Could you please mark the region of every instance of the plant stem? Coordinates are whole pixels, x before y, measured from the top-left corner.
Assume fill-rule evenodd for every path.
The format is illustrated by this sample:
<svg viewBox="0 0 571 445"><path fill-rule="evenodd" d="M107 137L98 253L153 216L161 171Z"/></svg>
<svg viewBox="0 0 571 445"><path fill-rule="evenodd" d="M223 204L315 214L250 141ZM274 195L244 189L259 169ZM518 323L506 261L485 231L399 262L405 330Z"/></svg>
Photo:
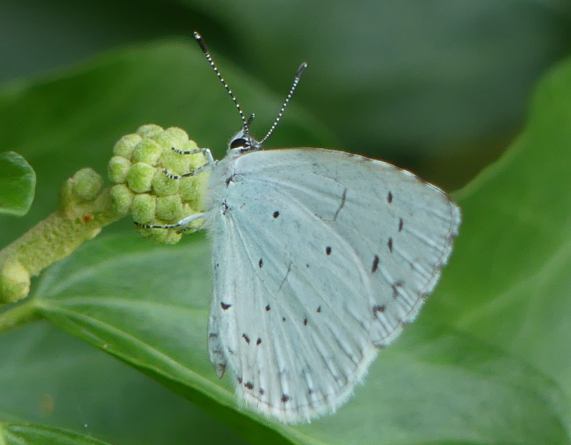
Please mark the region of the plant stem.
<svg viewBox="0 0 571 445"><path fill-rule="evenodd" d="M0 303L15 303L29 294L31 277L37 275L48 266L68 256L86 241L98 235L103 227L120 218L112 206L109 189L102 189L102 180L92 169L83 169L67 180L62 189L60 208L33 227L27 232L0 251Z"/></svg>

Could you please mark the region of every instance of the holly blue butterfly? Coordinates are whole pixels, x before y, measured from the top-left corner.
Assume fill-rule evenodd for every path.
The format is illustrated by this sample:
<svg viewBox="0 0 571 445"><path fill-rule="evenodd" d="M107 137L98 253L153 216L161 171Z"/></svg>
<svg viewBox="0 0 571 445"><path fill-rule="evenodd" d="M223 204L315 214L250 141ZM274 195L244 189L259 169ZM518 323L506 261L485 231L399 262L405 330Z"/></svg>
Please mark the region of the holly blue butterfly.
<svg viewBox="0 0 571 445"><path fill-rule="evenodd" d="M206 148L207 164L188 175L210 171L206 212L187 217L175 224L149 227L184 227L198 219L204 219L212 239L214 288L208 331L209 356L220 378L229 369L234 379L238 398L256 411L287 423L307 422L316 417L334 411L350 397L355 387L364 377L377 352L397 338L406 324L414 320L428 295L432 292L449 257L460 223L460 210L440 189L421 180L411 173L384 162L344 152L318 148L262 149L262 145L275 129L307 65L302 63L275 121L263 140L254 139L249 130L253 115L247 120L238 102L217 68L201 36L195 32L195 37L214 71L234 102L242 120L242 128L230 141L226 157L217 163Z"/></svg>

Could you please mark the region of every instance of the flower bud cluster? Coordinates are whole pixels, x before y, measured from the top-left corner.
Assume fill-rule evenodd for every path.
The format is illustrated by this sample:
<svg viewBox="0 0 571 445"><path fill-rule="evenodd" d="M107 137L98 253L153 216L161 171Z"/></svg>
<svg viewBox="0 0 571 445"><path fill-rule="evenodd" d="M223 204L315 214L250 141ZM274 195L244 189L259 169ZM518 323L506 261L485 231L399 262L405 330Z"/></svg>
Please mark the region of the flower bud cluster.
<svg viewBox="0 0 571 445"><path fill-rule="evenodd" d="M115 144L113 151L114 155L109 162L108 169L109 178L114 184L111 189L111 197L114 209L120 215L130 215L142 234L162 243L172 244L180 241L181 233L178 229L146 228L142 226L147 224L158 225L175 223L184 217L201 211L203 207L203 197L208 177L208 173L174 179L166 174L183 175L193 171L207 162L205 156L199 151L193 154L183 154L179 151L193 151L198 147L182 129L173 127L165 129L153 124L140 127L135 133L124 136ZM201 224L197 221L197 227Z"/></svg>

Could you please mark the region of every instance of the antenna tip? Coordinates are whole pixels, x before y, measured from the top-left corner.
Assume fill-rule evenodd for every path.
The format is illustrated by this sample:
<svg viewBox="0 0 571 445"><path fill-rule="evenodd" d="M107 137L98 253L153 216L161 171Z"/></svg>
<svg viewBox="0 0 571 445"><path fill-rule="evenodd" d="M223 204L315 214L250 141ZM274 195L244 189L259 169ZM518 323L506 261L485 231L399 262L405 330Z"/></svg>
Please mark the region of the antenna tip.
<svg viewBox="0 0 571 445"><path fill-rule="evenodd" d="M305 62L304 62L300 64L296 72L296 77L301 77L301 76L307 67L308 69L308 64Z"/></svg>
<svg viewBox="0 0 571 445"><path fill-rule="evenodd" d="M207 54L208 52L208 50L204 41L201 35L196 31L194 31L193 34L194 39L196 40L200 47L203 52L203 53Z"/></svg>

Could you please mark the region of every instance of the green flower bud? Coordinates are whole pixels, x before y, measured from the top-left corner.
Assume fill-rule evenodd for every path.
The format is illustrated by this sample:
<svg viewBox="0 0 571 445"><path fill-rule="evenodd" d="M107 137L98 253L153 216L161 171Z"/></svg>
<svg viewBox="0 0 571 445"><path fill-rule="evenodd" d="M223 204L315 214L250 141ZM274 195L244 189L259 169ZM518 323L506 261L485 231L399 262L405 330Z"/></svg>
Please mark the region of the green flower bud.
<svg viewBox="0 0 571 445"><path fill-rule="evenodd" d="M133 195L126 185L122 184L117 184L111 188L110 193L113 209L118 216L125 216L129 212L133 199Z"/></svg>
<svg viewBox="0 0 571 445"><path fill-rule="evenodd" d="M179 193L184 201L189 202L193 201L197 192L196 187L196 179L198 178L192 177L188 177L180 180Z"/></svg>
<svg viewBox="0 0 571 445"><path fill-rule="evenodd" d="M175 127L171 127L154 136L153 139L159 143L163 148L170 149L173 147L180 150L188 141L188 136L185 131L179 128Z"/></svg>
<svg viewBox="0 0 571 445"><path fill-rule="evenodd" d="M161 146L152 139L148 138L144 138L135 148L132 154L132 161L136 163L140 162L155 166L161 156L163 150L162 150Z"/></svg>
<svg viewBox="0 0 571 445"><path fill-rule="evenodd" d="M179 185L180 181L173 180L167 177L162 170L156 170L152 183L152 190L155 195L160 196L165 196L177 194L179 190Z"/></svg>
<svg viewBox="0 0 571 445"><path fill-rule="evenodd" d="M95 199L99 193L103 185L103 180L101 176L91 168L84 168L75 173L75 174L72 178L72 192L74 196L84 201L91 201Z"/></svg>
<svg viewBox="0 0 571 445"><path fill-rule="evenodd" d="M141 136L137 134L129 134L122 137L115 145L113 151L114 155L123 157L127 159L131 159L131 154L135 147L141 140Z"/></svg>
<svg viewBox="0 0 571 445"><path fill-rule="evenodd" d="M138 193L142 193L150 191L152 182L155 172L155 168L150 165L143 163L135 163L130 169L127 175L127 183L130 189L134 192Z"/></svg>
<svg viewBox="0 0 571 445"><path fill-rule="evenodd" d="M139 231L143 236L161 244L175 244L182 238L182 234L176 231L172 230L158 229L154 228L152 229L139 229Z"/></svg>
<svg viewBox="0 0 571 445"><path fill-rule="evenodd" d="M170 148L163 151L160 162L162 166L171 172L178 174L183 174L188 172L191 170L191 166L190 162L191 160L189 155L182 155L177 153Z"/></svg>
<svg viewBox="0 0 571 445"><path fill-rule="evenodd" d="M125 139L121 146L130 144L130 152L124 149L109 161L109 175L112 181L118 184L111 189L111 198L115 211L122 215L129 211L134 221L140 224L162 225L175 223L184 217L203 211L203 200L209 175L207 171L196 176L184 176L207 163L205 156L200 152L189 154L180 152L197 150L197 144L189 138L183 130L175 127L164 129L156 125L144 125L137 130L138 141ZM181 234L179 228L171 229L155 228L151 229L139 227L139 233L160 243L175 243L180 240ZM180 178L172 178L165 174L165 170L172 174L185 177ZM192 227L199 229L201 224L198 220Z"/></svg>
<svg viewBox="0 0 571 445"><path fill-rule="evenodd" d="M193 208L202 209L203 207L204 190L206 190L208 185L208 175L198 175L200 176L184 178L180 180L179 190L179 194L184 202L188 202Z"/></svg>
<svg viewBox="0 0 571 445"><path fill-rule="evenodd" d="M139 224L146 224L155 223L156 199L155 197L148 194L139 194L134 196L132 203L131 210L132 216L134 221Z"/></svg>
<svg viewBox="0 0 571 445"><path fill-rule="evenodd" d="M30 274L22 265L18 260L14 259L5 262L0 271L0 283L1 287L0 292L2 299L0 303L8 303L15 302L23 298L29 293L30 285Z"/></svg>
<svg viewBox="0 0 571 445"><path fill-rule="evenodd" d="M161 238L161 243L166 244L175 244L179 242L182 237L182 233L172 230L163 230L161 236L164 236L164 238Z"/></svg>
<svg viewBox="0 0 571 445"><path fill-rule="evenodd" d="M156 212L155 214L158 219L171 222L175 222L182 218L183 205L180 196L174 195L169 196L159 197L158 196L156 206Z"/></svg>
<svg viewBox="0 0 571 445"><path fill-rule="evenodd" d="M113 156L109 162L108 167L108 176L111 181L118 184L124 183L127 177L131 164L129 160L121 156Z"/></svg>
<svg viewBox="0 0 571 445"><path fill-rule="evenodd" d="M137 129L137 134L141 136L142 137L149 137L151 138L159 134L164 131L160 126L153 124L148 124L142 126Z"/></svg>

